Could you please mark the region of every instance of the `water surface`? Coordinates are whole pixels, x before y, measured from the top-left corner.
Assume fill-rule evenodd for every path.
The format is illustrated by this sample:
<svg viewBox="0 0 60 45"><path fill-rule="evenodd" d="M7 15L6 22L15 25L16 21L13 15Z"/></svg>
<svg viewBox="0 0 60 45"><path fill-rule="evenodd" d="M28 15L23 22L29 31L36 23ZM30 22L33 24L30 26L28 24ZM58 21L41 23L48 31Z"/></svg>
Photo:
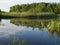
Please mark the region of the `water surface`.
<svg viewBox="0 0 60 45"><path fill-rule="evenodd" d="M34 20L30 20L28 19L28 21L27 20L24 20L22 19L23 21L22 21L20 19L18 20L18 19L1 19L1 21L0 21L0 45L7 45L12 42L13 39L16 37L19 42L22 40L24 40L26 42L26 45L60 45L60 32L56 32L56 31L55 32L50 32L46 26L46 24L48 24L49 21L47 20L47 21L42 21L42 22L44 22L44 27L43 24L40 26L41 23L40 22L41 22L41 20L36 20L35 18ZM24 21L26 21L24 22ZM30 22L29 22L30 21ZM28 23L27 23L28 22Z"/></svg>

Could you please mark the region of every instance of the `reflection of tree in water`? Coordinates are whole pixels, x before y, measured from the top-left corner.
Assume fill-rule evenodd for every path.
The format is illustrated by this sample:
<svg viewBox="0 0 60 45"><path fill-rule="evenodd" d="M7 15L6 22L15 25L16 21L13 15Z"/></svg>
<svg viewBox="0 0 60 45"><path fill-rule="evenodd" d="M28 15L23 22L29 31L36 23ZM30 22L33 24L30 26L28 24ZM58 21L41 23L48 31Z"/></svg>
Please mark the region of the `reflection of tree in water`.
<svg viewBox="0 0 60 45"><path fill-rule="evenodd" d="M1 18L0 21L1 23Z"/></svg>
<svg viewBox="0 0 60 45"><path fill-rule="evenodd" d="M0 21L1 23L1 18Z"/></svg>
<svg viewBox="0 0 60 45"><path fill-rule="evenodd" d="M59 38L60 36L60 30L48 30L53 37L56 33Z"/></svg>
<svg viewBox="0 0 60 45"><path fill-rule="evenodd" d="M60 20L51 20L48 25L47 28L48 26L49 32L53 35L56 33L60 38Z"/></svg>
<svg viewBox="0 0 60 45"><path fill-rule="evenodd" d="M21 25L29 27L29 26L34 28L39 27L37 28L42 28L46 27L49 21L48 20L44 20L34 19L30 20L32 19L11 19L11 23L15 24L16 25Z"/></svg>
<svg viewBox="0 0 60 45"><path fill-rule="evenodd" d="M57 33L58 36L60 36L60 21L58 20L45 20L33 19L11 19L10 22L16 25L20 25L30 27L34 28L32 29L37 28L41 29L44 28L48 28L49 30L48 31L53 35L55 33Z"/></svg>

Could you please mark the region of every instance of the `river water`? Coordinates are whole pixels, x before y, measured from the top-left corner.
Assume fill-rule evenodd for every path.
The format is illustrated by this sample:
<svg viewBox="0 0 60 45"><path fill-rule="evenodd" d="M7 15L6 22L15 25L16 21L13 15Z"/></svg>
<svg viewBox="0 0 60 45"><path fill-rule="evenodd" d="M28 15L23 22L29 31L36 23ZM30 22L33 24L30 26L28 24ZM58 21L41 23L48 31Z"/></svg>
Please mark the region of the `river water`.
<svg viewBox="0 0 60 45"><path fill-rule="evenodd" d="M0 21L0 45L9 45L10 43L12 43L13 40L14 38L17 38L18 42L21 42L23 40L25 41L26 45L60 45L60 36L59 33L54 32L54 33L49 32L49 30L45 27L44 28L40 28L38 26L36 28L34 24L33 26L24 25L27 23L25 22L25 24L23 24L21 21L18 23L18 21L14 20L14 23L12 19L1 19L1 21ZM11 20L12 20L12 23ZM26 21L24 20L24 21ZM21 22L21 23L20 22ZM37 22L36 22L37 23ZM22 24L21 24L22 23ZM29 24L30 24L30 23Z"/></svg>

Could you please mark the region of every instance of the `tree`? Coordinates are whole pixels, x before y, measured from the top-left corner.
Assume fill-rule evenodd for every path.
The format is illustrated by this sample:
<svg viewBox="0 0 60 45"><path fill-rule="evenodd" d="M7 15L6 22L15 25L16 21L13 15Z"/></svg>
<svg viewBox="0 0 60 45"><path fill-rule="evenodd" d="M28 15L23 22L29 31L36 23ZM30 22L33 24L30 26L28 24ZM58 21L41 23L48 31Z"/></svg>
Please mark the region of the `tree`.
<svg viewBox="0 0 60 45"><path fill-rule="evenodd" d="M60 13L60 3L56 5L57 11L57 13Z"/></svg>
<svg viewBox="0 0 60 45"><path fill-rule="evenodd" d="M56 4L57 3L45 3L41 2L43 3L38 3L26 4L19 5L15 5L11 7L10 8L10 12L30 12L34 13L41 12L49 12L60 13L60 3Z"/></svg>
<svg viewBox="0 0 60 45"><path fill-rule="evenodd" d="M52 8L52 4L48 4L46 10L48 12L53 12Z"/></svg>
<svg viewBox="0 0 60 45"><path fill-rule="evenodd" d="M37 12L45 12L45 3L39 3L37 7L36 5L36 8Z"/></svg>

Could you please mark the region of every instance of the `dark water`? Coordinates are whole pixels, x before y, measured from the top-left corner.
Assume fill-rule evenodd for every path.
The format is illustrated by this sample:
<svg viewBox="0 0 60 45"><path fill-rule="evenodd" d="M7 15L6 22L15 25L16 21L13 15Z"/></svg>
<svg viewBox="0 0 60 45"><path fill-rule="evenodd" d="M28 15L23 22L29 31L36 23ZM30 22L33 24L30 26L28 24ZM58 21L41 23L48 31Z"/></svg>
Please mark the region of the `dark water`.
<svg viewBox="0 0 60 45"><path fill-rule="evenodd" d="M12 41L15 37L19 40L18 41L24 40L25 41L27 45L60 45L60 38L59 33L54 32L54 33L49 32L49 31L46 27L42 28L34 27L33 29L33 26L29 26L25 25L27 23L25 22L26 23L22 25L21 23L15 22L13 24L13 20L12 23L10 19L2 19L0 22L0 45L7 45L12 42ZM15 19L15 21L16 21L16 20ZM30 23L29 22L29 24L30 24ZM18 24L19 24L19 25L18 26ZM34 26L35 26L35 25L34 24Z"/></svg>

